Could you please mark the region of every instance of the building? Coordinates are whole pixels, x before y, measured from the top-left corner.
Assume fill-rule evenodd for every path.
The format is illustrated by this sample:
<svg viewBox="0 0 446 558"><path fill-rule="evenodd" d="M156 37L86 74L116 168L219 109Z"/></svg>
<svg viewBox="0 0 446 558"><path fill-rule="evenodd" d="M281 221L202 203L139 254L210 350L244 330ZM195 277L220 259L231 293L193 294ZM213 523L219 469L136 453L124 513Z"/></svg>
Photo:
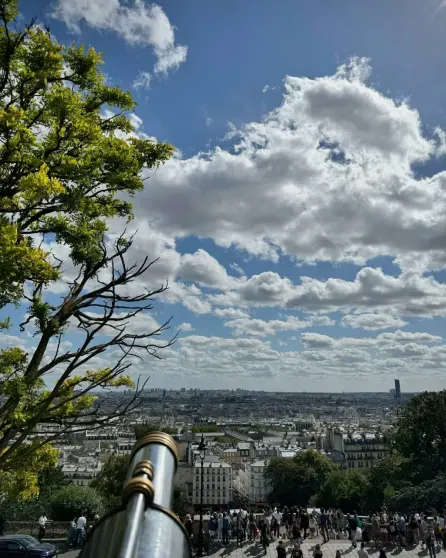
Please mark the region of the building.
<svg viewBox="0 0 446 558"><path fill-rule="evenodd" d="M180 488L184 491L186 500L188 504L192 503L193 497L193 467L187 463L181 462L178 465L174 479L174 486Z"/></svg>
<svg viewBox="0 0 446 558"><path fill-rule="evenodd" d="M250 504L265 504L271 491L269 484L265 477L266 468L268 464L268 460L258 460L251 463L244 464L240 469L234 479L233 486L235 491Z"/></svg>
<svg viewBox="0 0 446 558"><path fill-rule="evenodd" d="M401 394L400 381L399 379L395 379L395 397L396 399L400 399L401 398Z"/></svg>
<svg viewBox="0 0 446 558"><path fill-rule="evenodd" d="M230 464L222 461L204 461L203 466L203 505L214 508L222 507L226 507L228 503L232 501L232 468ZM201 498L201 475L202 463L198 459L193 466L192 481L192 504L199 507Z"/></svg>
<svg viewBox="0 0 446 558"><path fill-rule="evenodd" d="M68 480L73 484L77 486L89 486L91 482L97 475L100 471L102 467L102 463L98 463L94 466L89 466L74 464L67 464L62 465L62 470L64 477Z"/></svg>
<svg viewBox="0 0 446 558"><path fill-rule="evenodd" d="M388 453L389 449L385 444L382 437L376 434L361 434L354 432L347 435L335 429L329 429L327 433L325 448L330 454L330 458L343 469L357 469L368 468L372 466L374 462L385 457Z"/></svg>

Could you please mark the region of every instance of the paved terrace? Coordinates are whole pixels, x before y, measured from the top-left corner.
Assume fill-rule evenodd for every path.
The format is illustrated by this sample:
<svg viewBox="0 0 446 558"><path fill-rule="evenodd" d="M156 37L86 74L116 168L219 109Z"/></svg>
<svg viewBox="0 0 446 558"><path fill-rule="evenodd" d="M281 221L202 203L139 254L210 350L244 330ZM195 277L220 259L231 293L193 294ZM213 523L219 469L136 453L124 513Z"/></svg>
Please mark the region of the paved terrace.
<svg viewBox="0 0 446 558"><path fill-rule="evenodd" d="M273 541L270 545L265 556L262 546L259 542L253 543L246 542L241 546L237 548L236 543L232 542L226 547L221 547L217 550L212 551L206 555L209 558L260 558L266 556L268 558L277 558L277 541ZM335 558L336 552L339 548L343 556L347 558L358 558L357 550L361 547L359 542L356 549L352 548L350 541L330 540L330 542L321 545L324 558ZM429 558L429 554L427 550L421 550L421 545L415 547L411 546L404 550L394 546L389 546L384 549L389 558L399 557L400 558ZM303 558L313 558L313 552L315 544L322 543L322 539L312 539L304 542L301 547L303 551ZM378 558L379 550L372 544L366 544L366 549L369 554L370 558ZM446 552L437 547L436 552L439 557L446 558ZM288 540L284 542L287 552L287 558L291 553Z"/></svg>

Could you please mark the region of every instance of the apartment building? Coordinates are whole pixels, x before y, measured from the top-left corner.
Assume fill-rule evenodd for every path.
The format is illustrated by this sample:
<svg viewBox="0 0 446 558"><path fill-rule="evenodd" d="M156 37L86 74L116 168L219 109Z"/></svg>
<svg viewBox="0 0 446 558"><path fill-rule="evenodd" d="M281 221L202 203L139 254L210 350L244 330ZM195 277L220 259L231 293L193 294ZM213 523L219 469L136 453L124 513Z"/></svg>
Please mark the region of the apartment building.
<svg viewBox="0 0 446 558"><path fill-rule="evenodd" d="M203 464L203 505L215 508L222 506L226 506L232 499L232 468L230 464L220 461L205 461ZM201 461L196 461L193 467L192 482L192 504L196 506L200 505L201 493L201 473L202 465Z"/></svg>

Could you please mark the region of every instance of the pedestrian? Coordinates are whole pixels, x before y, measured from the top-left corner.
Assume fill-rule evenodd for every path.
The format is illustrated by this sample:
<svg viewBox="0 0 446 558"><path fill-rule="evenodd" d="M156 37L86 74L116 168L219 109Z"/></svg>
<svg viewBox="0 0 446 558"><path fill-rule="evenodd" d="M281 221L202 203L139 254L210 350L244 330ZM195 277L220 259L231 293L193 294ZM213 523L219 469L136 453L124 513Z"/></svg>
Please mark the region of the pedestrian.
<svg viewBox="0 0 446 558"><path fill-rule="evenodd" d="M322 509L321 512L320 523L321 529L321 533L323 538L323 542L325 543L329 541L328 521L329 521L328 515L324 509Z"/></svg>
<svg viewBox="0 0 446 558"><path fill-rule="evenodd" d="M75 545L76 539L76 531L77 519L75 516L71 522L70 521L68 532L68 545L71 547Z"/></svg>
<svg viewBox="0 0 446 558"><path fill-rule="evenodd" d="M87 521L85 515L87 514L83 513L82 513L80 517L77 519L76 530L76 545L81 548L83 547L85 532L85 528Z"/></svg>
<svg viewBox="0 0 446 558"><path fill-rule="evenodd" d="M229 518L226 513L226 512L223 513L222 524L222 535L223 545L225 545L226 546L229 542L229 531L230 523Z"/></svg>
<svg viewBox="0 0 446 558"><path fill-rule="evenodd" d="M278 546L276 548L277 554L277 558L286 558L286 550L285 548L282 540L279 540Z"/></svg>
<svg viewBox="0 0 446 558"><path fill-rule="evenodd" d="M360 548L358 551L358 558L369 558L368 552L365 549L365 543L363 542L361 542Z"/></svg>
<svg viewBox="0 0 446 558"><path fill-rule="evenodd" d="M42 512L42 513L38 520L39 526L38 538L39 542L42 542L42 540L45 536L46 532L46 527L48 520L45 512Z"/></svg>
<svg viewBox="0 0 446 558"><path fill-rule="evenodd" d="M269 545L268 531L267 522L263 521L260 527L260 538L261 542L265 555L267 554L267 548Z"/></svg>
<svg viewBox="0 0 446 558"><path fill-rule="evenodd" d="M433 529L431 525L429 525L425 541L426 543L427 550L429 551L430 558L436 558L436 556L435 539Z"/></svg>
<svg viewBox="0 0 446 558"><path fill-rule="evenodd" d="M380 549L379 552L379 557L377 558L387 558L386 552L382 549Z"/></svg>
<svg viewBox="0 0 446 558"><path fill-rule="evenodd" d="M316 544L313 554L313 558L323 558L323 553L321 549L321 545L320 544Z"/></svg>
<svg viewBox="0 0 446 558"><path fill-rule="evenodd" d="M188 534L190 539L192 538L192 522L190 514L186 514L184 521L184 525L186 530Z"/></svg>
<svg viewBox="0 0 446 558"><path fill-rule="evenodd" d="M356 548L357 544L356 540L357 536L357 522L355 516L352 516L348 515L348 522L350 534L353 549L354 548Z"/></svg>

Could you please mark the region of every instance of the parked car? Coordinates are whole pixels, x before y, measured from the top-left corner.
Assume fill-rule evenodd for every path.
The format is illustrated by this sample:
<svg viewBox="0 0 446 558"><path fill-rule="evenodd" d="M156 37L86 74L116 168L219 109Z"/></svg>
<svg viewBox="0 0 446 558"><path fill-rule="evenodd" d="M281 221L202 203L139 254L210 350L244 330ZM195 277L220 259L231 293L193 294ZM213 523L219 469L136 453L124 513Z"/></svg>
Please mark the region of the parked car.
<svg viewBox="0 0 446 558"><path fill-rule="evenodd" d="M0 536L0 558L52 558L58 556L58 549L55 545L48 543L40 543L38 540L31 536L22 534L18 534L14 535Z"/></svg>

